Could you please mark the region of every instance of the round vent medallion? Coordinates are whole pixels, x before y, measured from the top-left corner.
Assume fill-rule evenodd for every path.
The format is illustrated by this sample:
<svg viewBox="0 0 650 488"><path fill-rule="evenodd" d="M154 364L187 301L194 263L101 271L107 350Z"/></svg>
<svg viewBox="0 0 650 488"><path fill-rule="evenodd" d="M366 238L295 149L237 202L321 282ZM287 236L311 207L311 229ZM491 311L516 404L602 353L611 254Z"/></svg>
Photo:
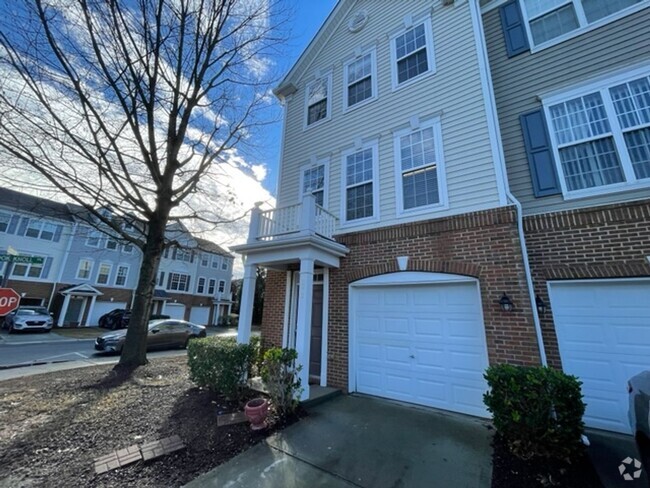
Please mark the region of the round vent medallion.
<svg viewBox="0 0 650 488"><path fill-rule="evenodd" d="M368 20L368 16L367 11L363 10L354 14L348 23L348 27L349 31L354 33L360 31L366 24Z"/></svg>

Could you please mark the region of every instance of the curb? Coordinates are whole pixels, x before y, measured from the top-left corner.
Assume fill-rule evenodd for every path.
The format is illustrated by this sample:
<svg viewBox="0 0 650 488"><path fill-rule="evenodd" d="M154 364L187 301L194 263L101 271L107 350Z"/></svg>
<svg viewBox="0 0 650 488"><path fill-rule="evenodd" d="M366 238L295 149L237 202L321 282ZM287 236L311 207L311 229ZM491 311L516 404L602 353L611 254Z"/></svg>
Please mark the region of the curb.
<svg viewBox="0 0 650 488"><path fill-rule="evenodd" d="M56 344L60 344L73 343L87 341L93 341L96 340L91 338L81 339L77 339L73 338L69 339L60 339L35 341L17 342L9 341L1 337L0 338L0 345L16 346L25 345L33 345Z"/></svg>
<svg viewBox="0 0 650 488"><path fill-rule="evenodd" d="M21 363L10 365L0 365L0 371L3 370L13 369L20 368L45 365L54 364L58 364L72 362L75 360L56 360L54 361L37 361L26 363Z"/></svg>

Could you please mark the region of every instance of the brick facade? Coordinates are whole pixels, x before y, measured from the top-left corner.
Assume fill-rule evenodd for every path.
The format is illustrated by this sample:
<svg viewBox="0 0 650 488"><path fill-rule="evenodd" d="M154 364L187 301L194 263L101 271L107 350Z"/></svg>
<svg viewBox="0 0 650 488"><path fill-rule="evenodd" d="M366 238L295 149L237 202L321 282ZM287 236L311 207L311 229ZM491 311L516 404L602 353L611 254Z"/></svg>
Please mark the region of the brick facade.
<svg viewBox="0 0 650 488"><path fill-rule="evenodd" d="M328 385L346 389L348 384L348 284L354 281L371 276L398 271L396 257L409 256L408 270L460 274L479 278L490 363L539 364L539 355L528 295L514 208L508 207L445 218L335 236L337 240L351 249L349 255L341 260L341 268L330 270L329 322L328 337ZM275 344L281 343L284 312L286 272L268 272L262 333L266 341ZM497 302L504 290L515 303L515 310L509 313L503 312Z"/></svg>
<svg viewBox="0 0 650 488"><path fill-rule="evenodd" d="M523 219L530 264L536 292L549 306L545 314L540 316L547 356L550 365L560 368L561 364L546 282L550 280L644 277L650 276L650 265L646 258L650 253L650 200L531 216Z"/></svg>

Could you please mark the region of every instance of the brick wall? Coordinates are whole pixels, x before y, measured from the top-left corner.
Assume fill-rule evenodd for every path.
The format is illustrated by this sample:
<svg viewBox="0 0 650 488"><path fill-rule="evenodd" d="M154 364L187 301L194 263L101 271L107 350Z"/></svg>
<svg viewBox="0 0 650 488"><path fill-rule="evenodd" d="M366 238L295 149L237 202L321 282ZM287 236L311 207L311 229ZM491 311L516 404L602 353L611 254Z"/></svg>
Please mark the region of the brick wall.
<svg viewBox="0 0 650 488"><path fill-rule="evenodd" d="M524 224L527 246L536 292L550 306L547 288L547 280L610 278L650 276L650 266L646 259L650 252L650 200L525 217ZM559 368L561 364L551 308L541 318L544 340L549 364Z"/></svg>
<svg viewBox="0 0 650 488"><path fill-rule="evenodd" d="M397 256L409 256L408 271L424 271L459 274L477 277L480 283L489 359L491 363L506 362L517 364L539 364L539 355L525 279L524 269L517 229L514 208L503 208L440 219L336 236L336 240L351 249L349 255L341 260L341 268L330 270L328 353L328 384L345 389L348 383L348 286L350 282L370 276L398 271L396 260ZM262 334L269 342L281 344L286 273L270 272L267 284ZM512 313L503 312L497 302L505 290L516 305Z"/></svg>
<svg viewBox="0 0 650 488"><path fill-rule="evenodd" d="M41 299L44 306L48 305L54 284L50 282L41 282L21 280L9 279L7 286L13 289L18 293L21 294L25 293L25 298Z"/></svg>

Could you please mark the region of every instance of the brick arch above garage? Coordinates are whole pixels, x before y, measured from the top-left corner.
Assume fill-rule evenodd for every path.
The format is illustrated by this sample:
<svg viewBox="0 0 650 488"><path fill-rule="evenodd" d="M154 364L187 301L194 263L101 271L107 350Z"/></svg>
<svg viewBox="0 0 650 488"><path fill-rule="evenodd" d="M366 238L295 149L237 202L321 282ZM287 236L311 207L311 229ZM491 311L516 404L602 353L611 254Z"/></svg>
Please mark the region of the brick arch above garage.
<svg viewBox="0 0 650 488"><path fill-rule="evenodd" d="M418 259L408 259L407 266L405 270L400 270L397 262L397 258L388 258L386 262L362 267L345 269L344 273L348 283L375 276L403 271L412 271L438 273L466 276L476 278L480 278L481 274L481 266L475 263L460 261L449 261Z"/></svg>

